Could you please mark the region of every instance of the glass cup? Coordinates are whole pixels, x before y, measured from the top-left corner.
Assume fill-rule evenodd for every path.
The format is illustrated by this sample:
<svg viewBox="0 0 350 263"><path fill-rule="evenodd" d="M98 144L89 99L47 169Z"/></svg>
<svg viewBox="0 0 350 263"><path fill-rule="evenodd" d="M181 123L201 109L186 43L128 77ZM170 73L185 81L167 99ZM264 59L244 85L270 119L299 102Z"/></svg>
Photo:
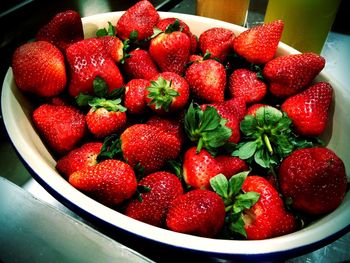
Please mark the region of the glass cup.
<svg viewBox="0 0 350 263"><path fill-rule="evenodd" d="M264 21L265 23L280 19L284 21L284 28L281 41L293 47L301 52L312 52L320 54L327 37L335 18L341 0L283 0L285 1L277 0L269 0Z"/></svg>
<svg viewBox="0 0 350 263"><path fill-rule="evenodd" d="M196 15L203 16L217 19L232 23L243 26L246 22L248 9L250 0L196 0Z"/></svg>

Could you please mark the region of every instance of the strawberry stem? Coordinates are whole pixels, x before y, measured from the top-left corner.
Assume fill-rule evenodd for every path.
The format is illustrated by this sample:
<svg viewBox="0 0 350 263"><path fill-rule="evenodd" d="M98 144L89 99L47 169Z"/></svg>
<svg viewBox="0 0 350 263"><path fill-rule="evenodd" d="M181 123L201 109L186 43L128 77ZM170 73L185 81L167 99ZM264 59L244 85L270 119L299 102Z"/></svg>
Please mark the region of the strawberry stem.
<svg viewBox="0 0 350 263"><path fill-rule="evenodd" d="M268 136L265 134L263 134L263 140L271 156L272 155L274 154L274 153L271 143Z"/></svg>

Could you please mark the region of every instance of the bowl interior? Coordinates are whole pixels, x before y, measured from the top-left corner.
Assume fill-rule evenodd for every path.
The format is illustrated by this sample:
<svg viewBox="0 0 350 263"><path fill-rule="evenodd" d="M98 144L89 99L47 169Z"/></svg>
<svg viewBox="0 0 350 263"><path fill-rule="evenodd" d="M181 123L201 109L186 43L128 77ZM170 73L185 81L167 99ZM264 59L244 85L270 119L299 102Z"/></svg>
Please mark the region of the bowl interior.
<svg viewBox="0 0 350 263"><path fill-rule="evenodd" d="M245 241L210 239L177 233L156 227L137 221L104 206L83 194L70 185L64 178L59 175L55 169L56 161L47 149L34 129L31 119L32 105L28 100L16 87L14 82L11 67L9 69L3 83L1 102L4 122L11 141L24 162L28 165L35 175L34 177L51 193L58 197L63 202L71 207L76 208L116 227L148 239L157 241L164 244L178 247L192 249L200 252L215 253L230 255L257 255L296 250L322 241L326 242L329 237L339 234L349 227L350 209L350 193L347 194L342 204L333 212L325 216L303 229L288 235L261 241ZM322 73L317 77L317 81L326 81L332 84L335 91L335 101L331 113L332 117L327 128L324 138L328 143L328 147L332 149L344 160L347 171L350 171L349 152L348 147L350 143L348 133L350 129L350 116L347 108L350 104L350 92L330 77ZM237 34L246 29L239 26L216 20L184 14L159 12L162 17L176 17L186 22L189 26L192 32L198 35L205 30L214 27L224 27L232 30ZM98 28L107 27L110 20L114 25L123 12L114 12L83 18L85 37L93 37ZM277 56L294 53L298 53L298 51L280 42Z"/></svg>

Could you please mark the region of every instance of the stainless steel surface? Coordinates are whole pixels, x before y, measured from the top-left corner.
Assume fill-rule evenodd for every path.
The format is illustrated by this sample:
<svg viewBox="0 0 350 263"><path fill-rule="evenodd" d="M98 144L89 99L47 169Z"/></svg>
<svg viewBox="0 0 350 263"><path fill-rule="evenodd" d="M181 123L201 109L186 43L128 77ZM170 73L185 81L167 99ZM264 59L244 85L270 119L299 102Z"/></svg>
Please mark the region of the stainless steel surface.
<svg viewBox="0 0 350 263"><path fill-rule="evenodd" d="M9 141L2 123L1 122L0 133L0 176L6 178L41 200L38 206L44 207L48 204L53 206L59 210L59 212L55 212L59 218L68 216L74 218L77 226L82 222L94 227L91 223L86 221L60 203L49 194L34 180L31 177L29 173L16 154ZM350 88L348 81L348 70L350 67L350 35L337 32L330 32L330 33L321 55L325 57L327 62L324 71L337 81L345 88ZM347 247L350 242L350 233L345 235L331 244L306 255L293 259L291 259L287 262L341 262L350 261L350 252ZM169 11L191 14L194 14L195 10L193 0L184 0ZM7 204L6 199L9 203L9 197L16 198L13 194L24 195L12 186L11 187L12 191L5 193L0 188L0 201L3 206ZM99 3L98 8L92 8L86 9L87 14L97 13L103 11L110 11L108 6L104 6ZM262 13L256 13L256 10L252 10L248 18L252 24L262 17ZM0 245L3 250L4 240L2 234L5 231L3 223L0 227ZM0 209L0 218L4 218L4 210ZM103 252L101 247L96 249L96 253ZM13 219L17 222L17 215L13 214ZM27 198L33 199L28 193ZM2 185L4 180L0 178ZM0 253L0 263L2 258ZM21 208L27 209L21 205ZM8 67L8 63L4 65ZM63 240L66 238L61 236Z"/></svg>

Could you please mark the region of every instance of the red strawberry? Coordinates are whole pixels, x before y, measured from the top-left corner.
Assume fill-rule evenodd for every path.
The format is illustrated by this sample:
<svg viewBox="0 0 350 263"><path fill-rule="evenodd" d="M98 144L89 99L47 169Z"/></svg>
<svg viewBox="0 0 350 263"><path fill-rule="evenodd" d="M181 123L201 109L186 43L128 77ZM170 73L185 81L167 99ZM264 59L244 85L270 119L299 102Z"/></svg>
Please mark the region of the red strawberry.
<svg viewBox="0 0 350 263"><path fill-rule="evenodd" d="M153 29L159 19L159 15L157 11L154 7L148 0L143 0L138 2L132 6L128 9L126 11L120 18L116 24L117 34L122 40L133 38L133 36L131 37L129 36L137 34L136 37L137 40L143 40L149 37L153 34Z"/></svg>
<svg viewBox="0 0 350 263"><path fill-rule="evenodd" d="M40 41L47 41L53 44L63 51L71 44L84 39L84 35L82 23L81 19L80 14L72 10L68 10L63 12L57 13L46 25L39 29L36 35L36 39Z"/></svg>
<svg viewBox="0 0 350 263"><path fill-rule="evenodd" d="M185 194L180 196L175 199L169 209L166 220L167 227L171 230L178 232L207 237L215 237L219 233L223 226L225 218L225 206L223 201L220 196L213 192L208 190L200 190L199 189L190 191Z"/></svg>
<svg viewBox="0 0 350 263"><path fill-rule="evenodd" d="M282 104L281 109L287 113L288 117L292 119L295 131L299 134L307 136L318 136L322 134L325 130L328 118L330 106L332 101L332 96L333 90L330 84L324 82L320 82L311 86L302 92L290 97Z"/></svg>
<svg viewBox="0 0 350 263"><path fill-rule="evenodd" d="M248 170L248 167L244 161L236 157L221 155L214 157L207 151L203 148L198 154L194 146L186 151L183 160L183 174L185 182L189 185L194 188L205 189L210 189L210 179L221 173L225 175L228 178L239 172L243 171Z"/></svg>
<svg viewBox="0 0 350 263"><path fill-rule="evenodd" d="M267 92L267 86L263 81L259 79L256 73L247 69L237 69L230 75L229 82L229 90L232 98L242 97L247 104L252 103L258 102L264 98Z"/></svg>
<svg viewBox="0 0 350 263"><path fill-rule="evenodd" d="M243 219L245 224L244 227L247 235L247 239L254 239L252 240L270 238L287 234L296 230L297 225L294 216L285 210L283 201L278 192L265 178L258 176L248 176L245 180L242 186L242 190L245 192L255 192L260 194L259 200L250 208L244 211Z"/></svg>
<svg viewBox="0 0 350 263"><path fill-rule="evenodd" d="M185 136L183 126L183 115L182 117L180 113L178 116L174 117L165 117L157 115L155 115L151 117L147 120L146 124L161 128L165 130L165 131L173 134L180 140L181 144L185 141Z"/></svg>
<svg viewBox="0 0 350 263"><path fill-rule="evenodd" d="M301 54L292 54L279 57L272 60L266 64L263 70L263 74L266 79L270 85L269 89L271 93L275 96L280 97L287 97L295 94L299 92L309 85L325 66L325 62L324 58L316 54L310 53L305 53Z"/></svg>
<svg viewBox="0 0 350 263"><path fill-rule="evenodd" d="M144 193L141 192L141 200L135 199L131 200L127 206L125 212L126 215L133 218L149 224L161 227L165 226L166 215L169 207L172 201L177 197L183 194L183 190L181 182L177 176L173 174L166 172L161 171L150 174L145 177L139 182L139 186L145 187L150 190Z"/></svg>
<svg viewBox="0 0 350 263"><path fill-rule="evenodd" d="M161 128L146 124L135 124L126 129L120 136L122 153L126 161L133 167L138 165L144 168L145 175L159 170L170 160L176 159L180 152L181 144L179 139L174 134L167 132Z"/></svg>
<svg viewBox="0 0 350 263"><path fill-rule="evenodd" d="M39 133L48 144L49 148L59 154L64 154L74 149L86 134L86 127L85 116L77 109L71 106L59 106L44 104L34 110L32 117L33 117L33 121Z"/></svg>
<svg viewBox="0 0 350 263"><path fill-rule="evenodd" d="M134 79L144 79L148 80L159 73L158 69L148 52L148 51L140 49L135 49L129 53L129 57L125 58L124 62L121 66L123 71L129 80Z"/></svg>
<svg viewBox="0 0 350 263"><path fill-rule="evenodd" d="M253 27L239 34L233 41L233 48L236 53L252 63L259 64L264 64L273 59L277 49L279 41L280 41L284 25L283 21L279 20Z"/></svg>
<svg viewBox="0 0 350 263"><path fill-rule="evenodd" d="M109 92L119 88L123 85L123 78L118 68L113 60L107 52L100 40L96 38L90 38L75 43L69 46L66 50L67 59L70 67L71 81L69 87L69 94L74 97L82 93L86 93L93 94L93 81L98 77L103 79L107 84L109 88Z"/></svg>
<svg viewBox="0 0 350 263"><path fill-rule="evenodd" d="M162 31L166 31L169 26L174 27L175 24L176 28L178 26L178 31L180 31L186 34L190 38L191 44L191 49L190 47L191 53L190 51L191 54L196 52L197 51L198 43L197 37L193 34L192 34L188 25L183 21L177 18L169 17L170 18L166 18L160 19L156 25L156 27Z"/></svg>
<svg viewBox="0 0 350 263"><path fill-rule="evenodd" d="M291 200L291 206L296 209L305 213L317 215L331 212L339 206L343 199L347 190L347 178L343 161L330 149L321 147L298 149L282 161L279 171L279 180L281 191L286 198Z"/></svg>
<svg viewBox="0 0 350 263"><path fill-rule="evenodd" d="M106 206L114 206L118 205L132 197L136 190L137 184L135 173L129 165L119 160L105 160L100 163L82 170L75 172L69 176L69 183L75 187Z"/></svg>
<svg viewBox="0 0 350 263"><path fill-rule="evenodd" d="M209 53L211 58L216 58L223 62L226 60L227 56L232 49L232 42L235 37L234 33L230 30L225 28L215 27L207 30L202 33L199 37L199 47L202 52L202 54Z"/></svg>
<svg viewBox="0 0 350 263"><path fill-rule="evenodd" d="M153 110L158 113L163 114L170 112L176 112L182 109L186 106L189 99L189 86L187 82L184 78L177 74L172 72L164 72L154 76L151 80L151 85L146 88L145 95L145 99L149 107Z"/></svg>
<svg viewBox="0 0 350 263"><path fill-rule="evenodd" d="M124 104L130 114L142 114L146 112L148 108L147 105L144 94L145 94L146 87L150 86L150 82L148 80L142 79L131 79L125 86L125 93Z"/></svg>
<svg viewBox="0 0 350 263"><path fill-rule="evenodd" d="M16 49L12 58L12 67L14 79L18 88L23 91L33 93L42 97L50 97L55 96L63 92L67 81L66 71L64 57L60 51L53 45L44 41L25 43Z"/></svg>
<svg viewBox="0 0 350 263"><path fill-rule="evenodd" d="M201 61L195 62L189 66L185 73L185 77L188 82L190 86L190 90L193 96L199 100L211 103L212 102L219 102L224 101L224 96L226 84L226 71L224 66L220 63L212 59L209 59Z"/></svg>
<svg viewBox="0 0 350 263"><path fill-rule="evenodd" d="M67 180L72 173L86 168L97 164L97 156L100 152L102 147L102 142L89 142L82 145L81 147L74 149L61 158L57 161L56 168L62 176L63 175Z"/></svg>
<svg viewBox="0 0 350 263"><path fill-rule="evenodd" d="M120 105L121 99L112 100L108 100L101 98L97 98L92 100L89 104L91 108L86 116L86 121L88 128L93 135L97 138L103 138L109 135L111 135L120 131L126 126L126 108Z"/></svg>
<svg viewBox="0 0 350 263"><path fill-rule="evenodd" d="M124 45L123 43L119 38L114 36L106 35L107 36L102 36L98 38L102 43L107 51L107 53L111 56L113 60L117 63L121 62L124 56L124 52L123 49Z"/></svg>
<svg viewBox="0 0 350 263"><path fill-rule="evenodd" d="M168 33L167 32L161 33L151 40L149 50L149 52L152 58L156 63L162 72L173 72L179 74L183 73L190 54L190 46L191 44L190 39L185 33L178 31Z"/></svg>

